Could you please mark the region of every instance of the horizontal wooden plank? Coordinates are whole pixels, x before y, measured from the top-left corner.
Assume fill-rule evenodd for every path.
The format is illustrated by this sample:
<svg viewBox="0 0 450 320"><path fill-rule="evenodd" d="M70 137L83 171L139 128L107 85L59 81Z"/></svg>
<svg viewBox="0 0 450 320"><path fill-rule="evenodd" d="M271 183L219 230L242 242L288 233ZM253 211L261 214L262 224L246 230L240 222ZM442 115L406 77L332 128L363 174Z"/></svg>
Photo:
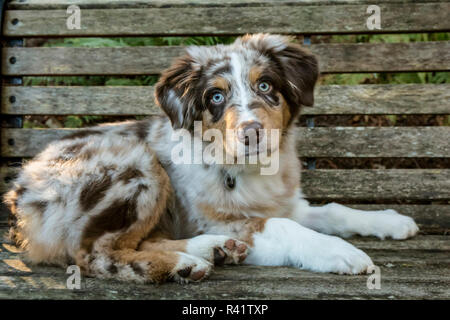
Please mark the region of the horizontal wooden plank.
<svg viewBox="0 0 450 320"><path fill-rule="evenodd" d="M403 169L381 170L322 170L307 170L302 172L302 189L308 199L315 200L366 200L370 201L375 200L446 200L450 199L450 169Z"/></svg>
<svg viewBox="0 0 450 320"><path fill-rule="evenodd" d="M308 199L315 201L341 201L350 200L354 201L407 200L421 201L444 200L450 200L450 169L412 169L372 170L368 169L342 170L321 170L308 170L302 171L302 189ZM19 170L19 168L1 166L0 171L0 193L6 191L11 185L11 180ZM448 220L445 216L440 225L447 227ZM408 209L408 212L415 210L420 213L420 206L415 209Z"/></svg>
<svg viewBox="0 0 450 320"><path fill-rule="evenodd" d="M208 6L204 7L192 6L188 8L181 7L109 9L83 9L81 29L67 29L66 24L68 15L66 10L7 10L5 16L4 35L12 37L33 36L134 36L171 35L229 35L260 32L306 34L330 33L353 33L439 31L450 30L450 24L447 14L450 9L450 4L446 2L428 3L379 3L382 20L381 30L367 27L366 22L370 14L366 14L368 4L310 5L282 5L274 3L270 6L251 5L236 7Z"/></svg>
<svg viewBox="0 0 450 320"><path fill-rule="evenodd" d="M353 238L347 240L359 248L366 251L370 255L376 257L376 263L381 266L387 264L391 264L395 271L395 264L407 264L411 267L429 267L425 272L430 276L445 276L444 269L439 267L450 264L450 259L448 253L450 249L449 245L444 243L448 236L417 236L402 242L403 241L396 242L389 240L381 241L372 237L359 241ZM26 275L36 275L45 276L58 274L61 270L38 265L33 265L23 260L22 250L9 243L4 246L5 251L0 251L0 275L10 274L15 276ZM231 279L229 274L220 272L211 280L228 280L243 281L247 279L241 274ZM328 276L319 273L305 272L297 269L296 271L303 274L303 279L320 279ZM397 270L396 276L407 276L407 273L401 270ZM278 278L278 275L272 273L267 279L273 280ZM245 266L251 270L262 270L255 266ZM385 275L390 278L395 274L390 272ZM430 245L437 245L438 247L430 248ZM2 260L9 262L7 263L1 263ZM292 278L293 274L287 277ZM392 255L394 250L395 256ZM434 253L433 257L429 256Z"/></svg>
<svg viewBox="0 0 450 320"><path fill-rule="evenodd" d="M61 9L65 9L70 5L74 4L79 6L84 9L106 9L129 8L182 7L238 7L261 6L287 5L304 6L318 5L367 4L373 4L373 0L243 0L213 0L201 1L171 0L25 0L10 0L7 4L7 9L22 10L33 10L37 9L42 10ZM415 4L418 2L422 3L433 2L448 2L448 0L419 0L377 0L377 4L388 3L402 3L400 4L411 3Z"/></svg>
<svg viewBox="0 0 450 320"><path fill-rule="evenodd" d="M41 275L37 274L16 276L8 274L0 277L0 299L74 299L78 300L119 299L136 299L140 300L149 299L159 300L174 299L206 300L237 299L255 299L262 300L270 298L280 300L319 299L386 299L390 300L407 299L445 300L450 298L448 287L450 282L445 274L449 267L446 263L438 269L430 269L426 266L418 267L412 267L406 263L395 270L385 266L380 267L382 275L382 284L380 290L368 290L367 285L368 275L347 276L328 274L322 274L318 277L307 277L311 272L299 271L293 268L240 266L215 268L210 278L198 284L192 285L182 285L170 282L162 285L144 284L134 284L111 280L103 280L92 278L82 278L81 289L77 290L67 290L66 286L67 276L65 270L52 267L45 268L55 270L55 275ZM244 280L235 280L236 276ZM277 275L276 279L269 275Z"/></svg>
<svg viewBox="0 0 450 320"><path fill-rule="evenodd" d="M342 127L326 128L322 127L312 128L299 128L298 147L299 155L303 157L430 157L448 157L450 153L450 147L448 143L450 139L450 127ZM50 142L73 132L79 129L2 129L1 144L1 157L32 157L42 150Z"/></svg>
<svg viewBox="0 0 450 320"><path fill-rule="evenodd" d="M441 126L443 127L339 127L327 128L323 127L309 128L300 128L298 148L300 156L305 157L363 157L367 158L372 157L446 157L450 156L450 127Z"/></svg>
<svg viewBox="0 0 450 320"><path fill-rule="evenodd" d="M85 86L79 87L75 86L65 87L28 87L18 86L6 87L2 87L2 94L1 113L6 114L19 115L24 114L71 115L143 115L162 114L162 110L155 104L154 97L154 86ZM14 96L14 103L9 99Z"/></svg>
<svg viewBox="0 0 450 320"><path fill-rule="evenodd" d="M381 271L381 288L377 290L367 290L367 275L346 276L331 274L317 273L286 267L235 266L229 267L216 267L209 279L195 285L182 285L171 283L157 286L150 284L131 284L124 282L82 277L80 290L66 290L67 275L64 268L31 265L14 245L0 242L0 298L43 299L202 299L266 299L270 297L274 299L345 299L448 299L450 295L448 288L450 281L448 273L449 262L448 255L448 236L419 236L406 241L362 239L353 239L349 241L367 252ZM3 232L7 229L0 229L0 238Z"/></svg>
<svg viewBox="0 0 450 320"><path fill-rule="evenodd" d="M185 48L181 46L146 46L142 47L114 47L92 48L57 47L3 48L2 71L4 75L13 76L36 75L140 75L157 74L170 65L174 58L183 54ZM387 43L331 44L319 44L311 45L311 51L318 56L321 73L360 72L433 71L440 70L450 70L450 41L436 41L434 42Z"/></svg>
<svg viewBox="0 0 450 320"><path fill-rule="evenodd" d="M449 147L447 143L450 132L450 128L445 127L395 128L375 128L353 127L338 128L300 128L299 140L303 142L299 146L300 156L309 157L401 157L444 157L448 156ZM3 129L1 140L2 151L0 156L7 157L32 157L42 150L50 142L74 132L80 129Z"/></svg>
<svg viewBox="0 0 450 320"><path fill-rule="evenodd" d="M1 142L1 157L32 157L44 149L47 144L64 136L75 132L81 129L2 129Z"/></svg>
<svg viewBox="0 0 450 320"><path fill-rule="evenodd" d="M162 47L150 46L144 47L93 48L3 48L3 74L8 75L117 75L125 74L134 75L157 74L161 72L164 68L168 67L174 58L183 54L185 48L177 46L166 46ZM14 65L9 61L13 57L16 59Z"/></svg>
<svg viewBox="0 0 450 320"><path fill-rule="evenodd" d="M159 114L163 112L154 104L154 86L100 86L40 87L4 86L2 90L1 113L13 115L143 115ZM302 108L302 115L353 114L448 114L450 109L450 84L402 84L400 85L356 85L352 86L336 85L325 85L317 87L314 108Z"/></svg>
<svg viewBox="0 0 450 320"><path fill-rule="evenodd" d="M397 85L356 85L352 86L332 85L324 85L317 88L315 96L315 103L313 108L302 108L302 114L307 115L346 114L446 114L450 113L450 84L427 85L415 84L401 84Z"/></svg>
<svg viewBox="0 0 450 320"><path fill-rule="evenodd" d="M379 266L383 266L387 264L394 265L383 275L390 280L394 277L401 278L408 276L407 270L394 267L398 264L408 264L410 268L415 267L424 268L422 276L426 274L431 278L444 277L450 277L442 266L450 266L450 260L448 257L449 246L446 250L432 249L421 249L417 250L409 248L409 243L404 246L407 248L401 248L401 245L393 244L383 241L377 241L372 238L370 241L364 243L368 248L359 246L355 241L351 240L350 241L374 257ZM14 276L49 276L56 275L62 272L62 269L38 265L33 265L24 260L19 248L11 245L6 245L7 250L0 252L0 276L6 274ZM226 280L239 282L247 280L244 274L239 274L234 277L229 273L219 271L208 281L221 281ZM302 279L320 280L329 276L325 274L307 272L300 270L296 270L291 274L285 277L290 279L302 273ZM428 239L429 236L421 236L421 237L410 239L409 242L415 242L419 241L428 242L443 245L443 239ZM251 271L263 272L266 267L251 266L244 266ZM279 275L273 274L267 276L266 280L274 280L279 279ZM392 249L383 249L383 244ZM378 249L371 249L372 246L378 247ZM410 275L413 280L415 275ZM7 262L2 264L2 260ZM291 268L282 268L288 270ZM393 253L395 249L395 257ZM434 253L433 257L430 256Z"/></svg>
<svg viewBox="0 0 450 320"><path fill-rule="evenodd" d="M438 41L436 42L387 43L369 43L347 44L318 44L311 46L311 50L318 56L321 70L326 73L355 72L380 72L427 71L450 70L450 41Z"/></svg>

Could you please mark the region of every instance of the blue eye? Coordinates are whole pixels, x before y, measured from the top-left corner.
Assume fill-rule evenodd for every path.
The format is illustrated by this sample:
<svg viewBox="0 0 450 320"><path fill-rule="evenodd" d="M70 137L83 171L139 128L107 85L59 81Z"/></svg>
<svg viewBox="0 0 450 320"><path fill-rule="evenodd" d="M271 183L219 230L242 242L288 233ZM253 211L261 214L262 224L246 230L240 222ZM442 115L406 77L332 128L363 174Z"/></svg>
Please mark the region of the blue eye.
<svg viewBox="0 0 450 320"><path fill-rule="evenodd" d="M218 92L213 94L211 99L212 103L217 104L221 104L225 99L224 95L221 93Z"/></svg>
<svg viewBox="0 0 450 320"><path fill-rule="evenodd" d="M258 86L258 89L262 92L266 92L270 91L271 87L271 85L269 83L265 82L260 82Z"/></svg>

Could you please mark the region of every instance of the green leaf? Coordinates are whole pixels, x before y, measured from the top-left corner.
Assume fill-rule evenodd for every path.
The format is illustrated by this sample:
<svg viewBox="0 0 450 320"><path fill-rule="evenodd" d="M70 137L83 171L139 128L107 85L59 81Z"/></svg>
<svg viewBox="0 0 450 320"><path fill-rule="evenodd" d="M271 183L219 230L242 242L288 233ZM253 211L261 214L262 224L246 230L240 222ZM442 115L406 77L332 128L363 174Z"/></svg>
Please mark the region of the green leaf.
<svg viewBox="0 0 450 320"><path fill-rule="evenodd" d="M67 116L64 122L64 127L71 128L79 128L83 126L83 122L81 118L77 116Z"/></svg>

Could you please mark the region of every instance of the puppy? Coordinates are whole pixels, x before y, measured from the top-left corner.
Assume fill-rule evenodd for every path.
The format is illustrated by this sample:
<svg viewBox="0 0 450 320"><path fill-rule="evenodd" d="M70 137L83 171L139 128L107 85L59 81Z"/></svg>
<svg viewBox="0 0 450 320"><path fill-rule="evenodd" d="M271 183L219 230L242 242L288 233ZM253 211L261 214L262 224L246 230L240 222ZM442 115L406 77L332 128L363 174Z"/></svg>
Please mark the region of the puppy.
<svg viewBox="0 0 450 320"><path fill-rule="evenodd" d="M413 236L419 230L413 220L392 210L369 212L351 209L335 203L313 208L303 197L300 187L300 164L296 151L296 128L294 124L302 106L313 106L313 91L319 73L317 60L311 53L281 36L265 34L243 36L229 46L191 47L162 74L155 91L156 100L166 115L145 120L103 125L78 132L52 143L32 160L26 163L5 200L11 211L10 238L27 251L29 259L35 263L60 264L77 264L85 275L139 282L200 281L209 275L214 264L246 264L281 266L292 266L312 271L351 274L363 273L373 263L365 253L335 235L345 237L355 234L385 238L403 239ZM181 145L188 160L204 155L214 141L217 153L232 161L222 161L212 153L213 161L174 161L179 142L173 136L177 134L190 139ZM251 164L248 158L262 154L265 149L266 158L277 163L270 174L261 174L266 165L259 158ZM204 139L208 130L214 130L214 139Z"/></svg>

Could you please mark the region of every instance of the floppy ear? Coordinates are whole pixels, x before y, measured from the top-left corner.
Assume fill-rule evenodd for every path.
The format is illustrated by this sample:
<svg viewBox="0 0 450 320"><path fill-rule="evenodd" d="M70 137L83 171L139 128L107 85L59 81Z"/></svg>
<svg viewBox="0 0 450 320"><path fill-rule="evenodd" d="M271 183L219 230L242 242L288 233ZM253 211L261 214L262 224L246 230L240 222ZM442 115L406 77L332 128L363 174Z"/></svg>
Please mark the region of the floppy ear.
<svg viewBox="0 0 450 320"><path fill-rule="evenodd" d="M292 100L292 102L298 105L309 106L313 106L314 102L314 87L318 78L319 71L318 66L318 62L315 56L311 54L308 50L304 49L297 44L289 43L286 48L277 53L277 55L281 63L285 77L287 94Z"/></svg>
<svg viewBox="0 0 450 320"><path fill-rule="evenodd" d="M163 72L155 88L155 98L157 103L167 115L171 121L173 129L184 128L192 131L193 125L195 120L201 120L202 106L199 100L200 90L198 90L198 86L201 76L201 68L193 59L190 55L187 54L176 59L172 65Z"/></svg>
<svg viewBox="0 0 450 320"><path fill-rule="evenodd" d="M289 38L284 36L267 34L257 34L253 35L246 35L236 41L257 50L271 59L280 73L283 83L281 91L291 110L292 118L298 114L301 105L306 106L312 106L314 103L314 87L318 77L319 72L317 59L307 50L297 44L291 43Z"/></svg>

